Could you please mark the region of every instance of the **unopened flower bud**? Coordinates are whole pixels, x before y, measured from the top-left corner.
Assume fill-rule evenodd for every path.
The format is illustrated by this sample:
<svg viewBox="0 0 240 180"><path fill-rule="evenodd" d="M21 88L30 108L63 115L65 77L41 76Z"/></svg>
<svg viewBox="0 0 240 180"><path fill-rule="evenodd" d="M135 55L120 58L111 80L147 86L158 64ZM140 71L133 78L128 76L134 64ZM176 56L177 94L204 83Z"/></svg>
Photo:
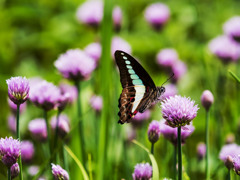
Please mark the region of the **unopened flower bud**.
<svg viewBox="0 0 240 180"><path fill-rule="evenodd" d="M204 108L208 111L212 104L213 104L214 100L213 94L210 92L212 91L206 90L202 93L201 100L201 102Z"/></svg>

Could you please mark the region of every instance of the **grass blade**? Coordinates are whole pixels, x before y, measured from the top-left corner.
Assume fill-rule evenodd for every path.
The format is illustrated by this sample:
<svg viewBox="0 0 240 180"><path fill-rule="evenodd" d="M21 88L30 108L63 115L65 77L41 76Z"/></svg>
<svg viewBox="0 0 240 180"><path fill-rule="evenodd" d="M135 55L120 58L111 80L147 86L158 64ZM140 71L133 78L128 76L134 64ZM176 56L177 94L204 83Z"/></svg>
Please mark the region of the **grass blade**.
<svg viewBox="0 0 240 180"><path fill-rule="evenodd" d="M240 83L240 80L235 73L234 73L230 70L228 70L228 71L235 80L239 83Z"/></svg>
<svg viewBox="0 0 240 180"><path fill-rule="evenodd" d="M132 141L132 142L140 147L145 150L148 154L152 164L153 172L152 180L159 180L159 172L157 163L154 157L146 147L137 141L135 140Z"/></svg>
<svg viewBox="0 0 240 180"><path fill-rule="evenodd" d="M84 180L89 180L89 178L82 164L78 159L74 153L73 153L69 147L65 145L64 147L65 149L68 153L73 159L77 164L82 173Z"/></svg>

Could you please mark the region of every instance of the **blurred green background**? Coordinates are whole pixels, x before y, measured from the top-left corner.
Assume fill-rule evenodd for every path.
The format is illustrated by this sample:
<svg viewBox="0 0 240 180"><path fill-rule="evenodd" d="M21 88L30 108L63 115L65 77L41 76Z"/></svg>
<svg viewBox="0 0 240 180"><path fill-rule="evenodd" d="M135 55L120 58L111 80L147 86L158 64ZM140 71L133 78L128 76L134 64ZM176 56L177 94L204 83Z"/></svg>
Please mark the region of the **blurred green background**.
<svg viewBox="0 0 240 180"><path fill-rule="evenodd" d="M134 0L124 0L120 1L114 1L114 5L119 5L123 12L123 23L122 28L118 35L128 41L132 48L132 54L140 59L142 64L152 77L156 84L160 85L167 79L168 75L163 73L156 65L156 53L163 48L175 48L179 54L180 59L187 64L187 73L177 84L180 95L189 96L201 107L193 123L196 129L183 147L185 168L190 179L204 179L204 162L198 163L196 156L196 144L200 141L204 141L205 112L200 103L200 97L204 89L210 89L215 97L215 104L211 110L210 125L210 166L213 179L225 179L226 169L223 164L218 158L218 154L227 134L231 132L236 136L236 140L239 144L239 135L237 131L239 120L239 88L228 72L229 68L239 76L239 63L224 66L218 59L209 53L207 43L216 36L223 34L222 25L231 17L240 13L240 0L217 0L213 1L203 0L197 0L161 1L170 7L171 16L163 30L159 32L153 30L144 18L143 12L147 5L158 1ZM63 79L52 64L58 57L69 49L78 48L82 49L90 43L102 39L100 32L78 22L76 18L76 10L83 1L69 0L39 0L35 1L27 0L0 0L0 105L0 137L10 136L11 134L7 127L7 117L10 112L7 102L7 85L5 80L13 76L25 76L29 78L37 76L57 84ZM121 178L130 179L135 164L145 161L150 162L146 153L133 144L122 147L124 137L118 138L117 131L123 131L129 124L123 126L117 125L117 100L121 90L119 78L116 70L113 65L115 79L113 84L120 87L116 90L114 85L111 90L113 98L108 112L112 113L109 127L109 134L114 134L115 139L110 138L107 149L108 161L104 174L108 179L112 179L110 174L115 175L117 180ZM171 177L171 160L172 146L161 137L155 150L161 177ZM97 76L99 69L97 69L90 81L83 82L82 101L85 119L98 120L89 106L88 99L92 93L99 93L100 82ZM29 103L29 107L22 117L24 123L22 132L25 133L28 121L42 115L41 111ZM149 121L138 131L137 140L150 148L150 144L147 140L147 128ZM155 119L160 121L161 117L160 109L156 107L150 120ZM94 153L95 145L90 138L87 147L88 151ZM74 118L75 108L65 110ZM84 126L94 132L93 122ZM117 160L115 159L118 146L122 149ZM40 158L36 152L36 163L40 163ZM128 158L123 156L125 151L128 151ZM216 134L218 130L220 134L220 140ZM86 136L92 138L91 133ZM93 169L95 164L93 157ZM168 153L168 160L165 159ZM30 136L26 133L25 137ZM139 156L134 155L138 152Z"/></svg>

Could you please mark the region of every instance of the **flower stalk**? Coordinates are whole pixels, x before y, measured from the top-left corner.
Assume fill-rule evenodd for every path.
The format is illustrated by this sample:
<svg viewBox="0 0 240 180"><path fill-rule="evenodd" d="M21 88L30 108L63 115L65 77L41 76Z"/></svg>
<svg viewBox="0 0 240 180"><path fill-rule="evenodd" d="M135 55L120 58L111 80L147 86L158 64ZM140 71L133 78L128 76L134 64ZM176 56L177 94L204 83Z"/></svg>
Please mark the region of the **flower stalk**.
<svg viewBox="0 0 240 180"><path fill-rule="evenodd" d="M77 111L78 127L79 135L80 145L81 157L83 166L85 166L85 161L86 163L85 157L85 153L86 155L85 151L84 140L83 123L82 114L81 107L80 92L81 94L80 83L81 82L77 81L75 83L78 93L77 106Z"/></svg>
<svg viewBox="0 0 240 180"><path fill-rule="evenodd" d="M7 173L8 175L8 180L11 180L11 167L8 167Z"/></svg>
<svg viewBox="0 0 240 180"><path fill-rule="evenodd" d="M231 180L231 169L228 169L227 180Z"/></svg>
<svg viewBox="0 0 240 180"><path fill-rule="evenodd" d="M154 154L154 143L151 143L151 154Z"/></svg>
<svg viewBox="0 0 240 180"><path fill-rule="evenodd" d="M206 110L206 117L205 130L205 134L206 150L206 154L205 159L206 157L205 164L205 168L206 180L209 180L210 179L209 164L209 112L210 111Z"/></svg>
<svg viewBox="0 0 240 180"><path fill-rule="evenodd" d="M17 116L16 114L17 118L16 116L17 120L16 118L17 123L16 124L17 138L20 142L21 141L20 134L20 127L19 122L20 108L20 104L17 104ZM22 180L23 179L22 170L22 164L21 155L20 153L18 160L20 171L19 175L19 179Z"/></svg>
<svg viewBox="0 0 240 180"><path fill-rule="evenodd" d="M48 153L50 157L51 153L51 149L50 138L50 132L48 122L47 116L47 112L48 111L44 110L44 119L46 124L47 132L47 143L49 147L47 148L49 148L48 152L49 151Z"/></svg>
<svg viewBox="0 0 240 180"><path fill-rule="evenodd" d="M55 150L57 147L58 136L59 126L58 128L59 124L60 115L61 111L59 109L57 114L56 121L56 126L55 131L54 142L54 146L53 146ZM55 160L56 162L57 153L55 155Z"/></svg>
<svg viewBox="0 0 240 180"><path fill-rule="evenodd" d="M182 180L182 154L181 139L181 127L182 126L178 127L178 180Z"/></svg>

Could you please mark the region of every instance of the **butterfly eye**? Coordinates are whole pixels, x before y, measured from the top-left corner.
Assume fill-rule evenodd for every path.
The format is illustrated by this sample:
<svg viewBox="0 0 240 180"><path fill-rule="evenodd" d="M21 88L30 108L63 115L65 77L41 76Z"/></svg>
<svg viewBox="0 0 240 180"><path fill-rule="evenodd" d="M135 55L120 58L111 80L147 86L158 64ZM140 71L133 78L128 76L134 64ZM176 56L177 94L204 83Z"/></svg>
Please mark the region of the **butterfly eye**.
<svg viewBox="0 0 240 180"><path fill-rule="evenodd" d="M160 87L160 92L161 94L165 92L165 87Z"/></svg>

